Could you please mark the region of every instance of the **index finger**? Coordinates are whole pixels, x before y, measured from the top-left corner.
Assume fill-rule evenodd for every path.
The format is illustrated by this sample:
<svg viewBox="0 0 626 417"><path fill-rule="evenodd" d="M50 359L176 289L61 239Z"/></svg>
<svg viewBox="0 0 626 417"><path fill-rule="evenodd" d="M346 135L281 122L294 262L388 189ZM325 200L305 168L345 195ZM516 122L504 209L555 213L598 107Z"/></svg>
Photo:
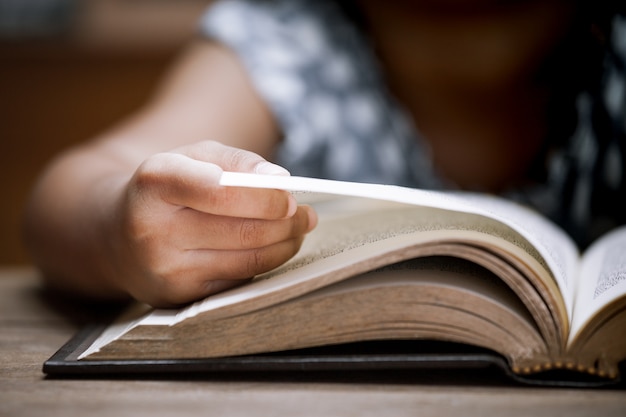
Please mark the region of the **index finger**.
<svg viewBox="0 0 626 417"><path fill-rule="evenodd" d="M182 154L174 153L156 155L142 167L143 176L158 183L158 194L160 198L170 204L194 209L200 211L217 215L225 216L273 220L287 218L293 216L297 209L297 203L294 197L288 192L282 190L220 186L219 180L223 171L220 167L212 163L197 160Z"/></svg>

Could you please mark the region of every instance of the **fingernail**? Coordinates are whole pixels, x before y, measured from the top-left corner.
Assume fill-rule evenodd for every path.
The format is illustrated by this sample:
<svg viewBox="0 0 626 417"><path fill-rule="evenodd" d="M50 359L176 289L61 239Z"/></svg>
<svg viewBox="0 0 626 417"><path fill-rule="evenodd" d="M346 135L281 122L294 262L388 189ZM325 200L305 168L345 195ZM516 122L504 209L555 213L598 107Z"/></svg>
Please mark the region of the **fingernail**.
<svg viewBox="0 0 626 417"><path fill-rule="evenodd" d="M309 207L308 214L308 218L309 222L308 227L308 231L312 230L316 227L318 222L318 218L317 214L314 209L310 208Z"/></svg>
<svg viewBox="0 0 626 417"><path fill-rule="evenodd" d="M292 216L296 213L298 206L297 200L293 196L293 195L289 195L288 198L289 203L288 204L288 208L286 218L288 218Z"/></svg>
<svg viewBox="0 0 626 417"><path fill-rule="evenodd" d="M291 174L286 169L278 165L265 161L263 161L256 165L255 169L255 173L269 175L279 175L288 176Z"/></svg>

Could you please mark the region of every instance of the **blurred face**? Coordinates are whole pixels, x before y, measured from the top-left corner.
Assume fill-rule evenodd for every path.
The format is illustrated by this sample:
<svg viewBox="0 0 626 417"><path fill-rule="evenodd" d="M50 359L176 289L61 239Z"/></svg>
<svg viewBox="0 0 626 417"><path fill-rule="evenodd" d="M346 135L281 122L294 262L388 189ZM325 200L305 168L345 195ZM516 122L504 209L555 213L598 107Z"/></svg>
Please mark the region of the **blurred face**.
<svg viewBox="0 0 626 417"><path fill-rule="evenodd" d="M571 26L575 10L572 0L390 0L383 2L376 0L358 0L362 7L374 39L381 47L381 56L390 64L402 62L395 70L401 74L405 72L429 85L433 83L452 83L464 88L492 86L496 88L531 76L559 42L564 38Z"/></svg>
<svg viewBox="0 0 626 417"><path fill-rule="evenodd" d="M501 190L511 182L524 180L527 169L541 145L546 131L545 112L552 92L551 85L537 75L547 59L570 34L576 11L572 0L386 0L358 0L362 6L366 27L375 46L391 90L412 115L421 133L429 142L434 164L444 176L463 188L487 190Z"/></svg>

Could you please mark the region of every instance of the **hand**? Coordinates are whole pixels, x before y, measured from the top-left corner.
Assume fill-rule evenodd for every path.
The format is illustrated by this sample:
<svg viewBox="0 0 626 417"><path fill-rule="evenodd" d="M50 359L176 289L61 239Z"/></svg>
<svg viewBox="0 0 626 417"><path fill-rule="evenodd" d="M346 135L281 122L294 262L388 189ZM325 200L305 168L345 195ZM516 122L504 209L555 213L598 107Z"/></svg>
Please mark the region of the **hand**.
<svg viewBox="0 0 626 417"><path fill-rule="evenodd" d="M137 299L159 307L169 307L196 300L238 284L245 280L282 264L297 252L305 234L316 225L316 215L310 207L298 206L294 198L288 192L277 190L225 187L219 186L218 182L223 170L283 175L288 175L287 171L250 152L228 147L215 142L202 142L169 152L152 156L139 167L127 184L116 208L109 248L117 269L114 273L118 286Z"/></svg>

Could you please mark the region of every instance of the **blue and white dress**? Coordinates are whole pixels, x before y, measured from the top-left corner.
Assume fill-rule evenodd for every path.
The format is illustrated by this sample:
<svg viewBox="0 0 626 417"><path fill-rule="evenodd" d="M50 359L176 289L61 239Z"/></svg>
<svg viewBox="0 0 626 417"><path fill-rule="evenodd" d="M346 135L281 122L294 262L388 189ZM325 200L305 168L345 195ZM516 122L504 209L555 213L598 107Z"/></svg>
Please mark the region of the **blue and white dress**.
<svg viewBox="0 0 626 417"><path fill-rule="evenodd" d="M211 6L201 20L200 27L203 34L231 48L243 63L253 84L273 113L283 133L283 138L275 160L296 175L354 181L386 183L422 188L455 188L437 173L433 166L428 146L406 112L388 91L376 58L359 28L334 0L220 0ZM626 222L626 205L616 206L625 196L625 154L626 86L624 68L626 53L626 18L615 17L611 53L606 57L600 95L581 92L576 101L578 116L576 129L567 142L559 147L548 159L546 181L527 189L508 190L505 195L534 207L563 226L584 246L599 233ZM604 129L594 128L602 117Z"/></svg>

